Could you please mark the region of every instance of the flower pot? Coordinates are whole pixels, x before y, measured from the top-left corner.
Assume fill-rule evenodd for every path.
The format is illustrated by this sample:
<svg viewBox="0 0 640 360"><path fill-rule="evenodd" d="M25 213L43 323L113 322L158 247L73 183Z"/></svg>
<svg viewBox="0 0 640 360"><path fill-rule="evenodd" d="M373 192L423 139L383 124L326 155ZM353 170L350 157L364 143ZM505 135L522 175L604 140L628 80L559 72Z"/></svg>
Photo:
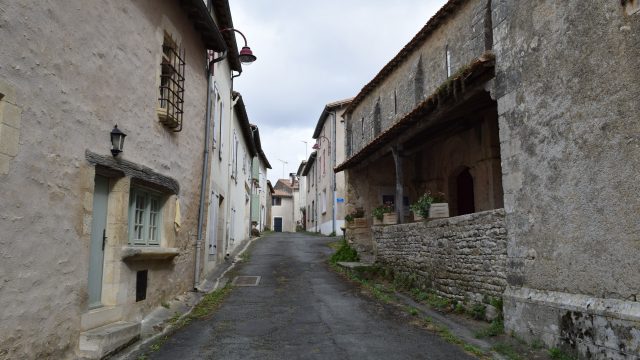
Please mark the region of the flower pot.
<svg viewBox="0 0 640 360"><path fill-rule="evenodd" d="M397 214L395 213L385 213L383 216L383 224L386 225L397 224L397 219L398 221Z"/></svg>
<svg viewBox="0 0 640 360"><path fill-rule="evenodd" d="M413 213L413 218L414 222L419 222L424 220L424 217L416 213Z"/></svg>
<svg viewBox="0 0 640 360"><path fill-rule="evenodd" d="M366 218L355 218L353 223L356 228L368 227L368 219Z"/></svg>
<svg viewBox="0 0 640 360"><path fill-rule="evenodd" d="M444 218L449 217L449 210L448 203L433 203L430 205L429 212L429 218Z"/></svg>
<svg viewBox="0 0 640 360"><path fill-rule="evenodd" d="M373 217L373 225L381 225L383 224L383 220L381 219L379 219L375 217Z"/></svg>

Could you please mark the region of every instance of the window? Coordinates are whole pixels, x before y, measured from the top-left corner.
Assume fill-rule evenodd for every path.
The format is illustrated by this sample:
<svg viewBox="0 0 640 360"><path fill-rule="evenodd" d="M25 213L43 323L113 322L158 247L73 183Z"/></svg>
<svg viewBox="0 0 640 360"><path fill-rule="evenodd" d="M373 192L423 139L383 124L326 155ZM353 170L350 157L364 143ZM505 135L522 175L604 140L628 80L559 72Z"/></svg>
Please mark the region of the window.
<svg viewBox="0 0 640 360"><path fill-rule="evenodd" d="M160 122L177 133L182 130L183 107L184 99L184 77L185 63L184 61L185 53L166 32L162 48L162 54L159 93L159 105L157 112Z"/></svg>
<svg viewBox="0 0 640 360"><path fill-rule="evenodd" d="M362 117L361 120L361 139L364 140L364 117ZM363 143L362 145L364 145Z"/></svg>
<svg viewBox="0 0 640 360"><path fill-rule="evenodd" d="M322 201L322 214L325 214L326 212L326 190L327 189L323 190L321 199Z"/></svg>
<svg viewBox="0 0 640 360"><path fill-rule="evenodd" d="M281 206L281 197L275 196L272 199L272 206Z"/></svg>
<svg viewBox="0 0 640 360"><path fill-rule="evenodd" d="M223 144L223 110L224 104L220 96L216 90L216 95L217 101L216 103L217 107L215 111L216 117L218 121L218 139L217 143L219 159L220 161L222 160Z"/></svg>
<svg viewBox="0 0 640 360"><path fill-rule="evenodd" d="M380 134L381 130L381 114L380 99L378 99L374 108L373 121L374 122L373 127L373 136L374 138L378 136Z"/></svg>
<svg viewBox="0 0 640 360"><path fill-rule="evenodd" d="M235 130L234 130L233 134L232 163L233 161L232 168L232 175L231 175L236 181L237 183L238 163L238 146L239 144L237 134Z"/></svg>
<svg viewBox="0 0 640 360"><path fill-rule="evenodd" d="M311 221L314 222L315 222L315 216L316 210L315 205L315 201L312 201L312 211L311 209L312 213L312 217Z"/></svg>
<svg viewBox="0 0 640 360"><path fill-rule="evenodd" d="M452 74L451 57L451 53L447 44L446 49L446 56L445 60L446 66L447 78L451 76Z"/></svg>
<svg viewBox="0 0 640 360"><path fill-rule="evenodd" d="M394 105L394 114L397 114L397 92L394 88L394 95L393 99Z"/></svg>
<svg viewBox="0 0 640 360"><path fill-rule="evenodd" d="M129 213L129 243L132 245L160 245L160 240L162 220L162 214L161 210L163 204L162 195L151 191L139 188L132 188L130 196Z"/></svg>

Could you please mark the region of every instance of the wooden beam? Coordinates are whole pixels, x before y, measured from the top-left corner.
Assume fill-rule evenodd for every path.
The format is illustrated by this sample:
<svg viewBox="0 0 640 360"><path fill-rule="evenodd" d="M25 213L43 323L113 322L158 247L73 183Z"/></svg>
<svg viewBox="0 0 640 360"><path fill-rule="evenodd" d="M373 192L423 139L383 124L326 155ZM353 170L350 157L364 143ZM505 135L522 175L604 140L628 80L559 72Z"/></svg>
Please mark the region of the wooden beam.
<svg viewBox="0 0 640 360"><path fill-rule="evenodd" d="M395 206L396 213L398 217L398 224L402 224L404 220L404 206L403 202L404 196L404 190L403 169L402 158L400 153L401 149L401 145L396 145L392 147L392 154L394 159L396 176Z"/></svg>

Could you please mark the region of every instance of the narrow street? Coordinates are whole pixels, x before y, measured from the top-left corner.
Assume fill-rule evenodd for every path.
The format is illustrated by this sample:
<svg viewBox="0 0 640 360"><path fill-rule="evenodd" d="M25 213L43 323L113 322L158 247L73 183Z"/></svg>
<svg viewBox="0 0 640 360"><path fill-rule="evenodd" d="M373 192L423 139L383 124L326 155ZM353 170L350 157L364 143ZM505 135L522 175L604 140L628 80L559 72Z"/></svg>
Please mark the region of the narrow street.
<svg viewBox="0 0 640 360"><path fill-rule="evenodd" d="M160 349L149 354L149 359L403 359L471 359L459 348L445 342L435 335L409 324L407 318L398 318L374 301L360 295L358 289L340 276L330 271L326 262L331 250L327 245L333 238L287 233L274 233L255 242L250 249L249 261L240 266L236 275L261 277L259 286L235 286L230 295L211 318L192 322L169 338Z"/></svg>

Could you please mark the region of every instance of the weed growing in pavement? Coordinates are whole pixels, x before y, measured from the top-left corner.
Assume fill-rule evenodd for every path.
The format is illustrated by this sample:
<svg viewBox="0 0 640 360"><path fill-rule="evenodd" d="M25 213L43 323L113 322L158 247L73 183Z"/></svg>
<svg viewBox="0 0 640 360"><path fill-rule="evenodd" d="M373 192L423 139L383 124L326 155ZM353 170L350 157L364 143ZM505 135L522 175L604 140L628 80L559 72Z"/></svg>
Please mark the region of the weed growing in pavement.
<svg viewBox="0 0 640 360"><path fill-rule="evenodd" d="M500 335L504 333L504 326L502 318L496 318L491 322L489 326L482 330L475 333L475 337L478 338L494 337Z"/></svg>
<svg viewBox="0 0 640 360"><path fill-rule="evenodd" d="M484 304L478 303L476 304L475 304L469 309L468 314L470 316L474 319L477 320L483 320L485 319L486 311L486 307Z"/></svg>
<svg viewBox="0 0 640 360"><path fill-rule="evenodd" d="M551 359L556 360L575 360L576 358L567 354L561 350L557 348L550 348L548 352Z"/></svg>
<svg viewBox="0 0 640 360"><path fill-rule="evenodd" d="M232 288L230 281L225 286L210 293L205 295L201 300L195 307L189 316L190 318L195 319L203 318L208 316L212 314L214 310L216 310L222 302L229 294Z"/></svg>
<svg viewBox="0 0 640 360"><path fill-rule="evenodd" d="M519 360L523 359L520 356L518 351L512 346L508 344L504 343L496 343L492 348L492 350L506 357L510 360Z"/></svg>
<svg viewBox="0 0 640 360"><path fill-rule="evenodd" d="M162 303L161 301L161 306L167 309L171 308L170 307L170 304L164 301Z"/></svg>
<svg viewBox="0 0 640 360"><path fill-rule="evenodd" d="M240 256L241 261L245 262L249 261L251 257L251 252L250 254L249 250L245 250Z"/></svg>
<svg viewBox="0 0 640 360"><path fill-rule="evenodd" d="M531 348L535 350L540 349L541 349L544 347L544 343L543 341L539 339L535 339L531 344Z"/></svg>
<svg viewBox="0 0 640 360"><path fill-rule="evenodd" d="M486 355L485 351L473 345L469 344L464 344L463 347L464 350L476 356L481 357L485 355Z"/></svg>

